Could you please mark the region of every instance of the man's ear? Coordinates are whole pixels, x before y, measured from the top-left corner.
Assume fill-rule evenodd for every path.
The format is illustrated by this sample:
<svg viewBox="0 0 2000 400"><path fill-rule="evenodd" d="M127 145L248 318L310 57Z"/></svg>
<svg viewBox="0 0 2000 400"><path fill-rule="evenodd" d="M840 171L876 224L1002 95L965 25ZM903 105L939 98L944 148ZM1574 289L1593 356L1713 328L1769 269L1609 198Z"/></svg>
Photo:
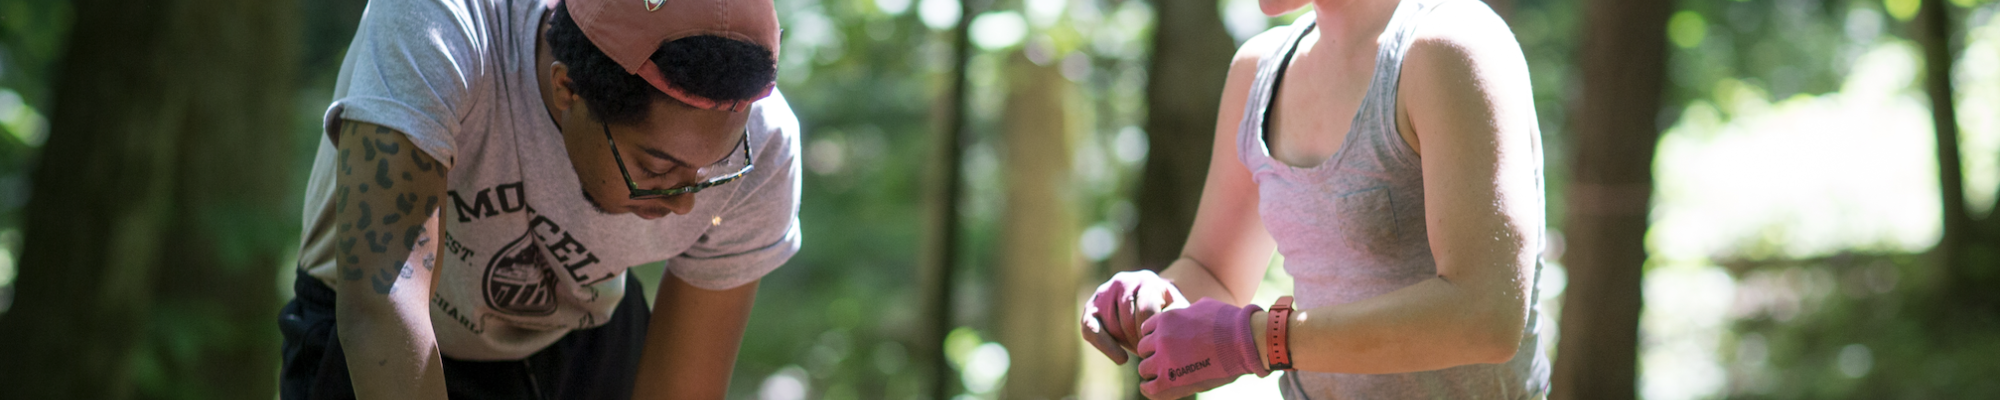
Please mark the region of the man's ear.
<svg viewBox="0 0 2000 400"><path fill-rule="evenodd" d="M567 65L559 61L554 61L549 68L549 80L552 93L550 105L556 109L558 114L568 113L573 106L580 98L573 89L574 82L567 74Z"/></svg>

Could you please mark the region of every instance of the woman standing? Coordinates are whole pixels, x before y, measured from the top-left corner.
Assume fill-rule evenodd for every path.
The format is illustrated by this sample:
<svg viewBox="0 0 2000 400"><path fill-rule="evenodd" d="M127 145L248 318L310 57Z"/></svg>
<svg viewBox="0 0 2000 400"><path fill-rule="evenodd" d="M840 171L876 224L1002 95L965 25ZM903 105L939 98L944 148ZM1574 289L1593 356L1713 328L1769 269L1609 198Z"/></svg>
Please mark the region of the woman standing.
<svg viewBox="0 0 2000 400"><path fill-rule="evenodd" d="M1096 291L1082 320L1084 338L1118 363L1125 363L1127 349L1138 354L1142 391L1153 398L1177 398L1232 382L1239 376L1289 369L1281 384L1287 398L1534 398L1546 395L1549 365L1539 346L1536 282L1545 234L1540 141L1525 60L1506 23L1477 0L1261 0L1264 13L1275 16L1311 4L1316 11L1251 39L1235 55L1223 97L1212 160L1196 220L1181 257L1158 275L1145 271L1119 273ZM1249 304L1275 247L1296 283L1296 303L1288 296L1268 308Z"/></svg>

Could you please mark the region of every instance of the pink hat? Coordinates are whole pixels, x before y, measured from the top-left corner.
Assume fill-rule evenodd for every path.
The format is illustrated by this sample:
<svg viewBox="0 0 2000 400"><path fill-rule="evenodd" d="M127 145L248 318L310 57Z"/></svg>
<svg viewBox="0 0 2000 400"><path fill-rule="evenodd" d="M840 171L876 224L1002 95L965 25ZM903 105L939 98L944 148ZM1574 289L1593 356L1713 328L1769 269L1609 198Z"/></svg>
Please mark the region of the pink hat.
<svg viewBox="0 0 2000 400"><path fill-rule="evenodd" d="M640 76L656 88L682 102L701 109L740 111L747 105L770 94L776 82L769 84L756 95L744 100L716 100L688 93L664 78L650 57L663 43L691 36L710 35L749 42L768 49L775 60L780 44L779 26L771 0L547 0L553 6L562 2L588 39L603 52L627 71Z"/></svg>

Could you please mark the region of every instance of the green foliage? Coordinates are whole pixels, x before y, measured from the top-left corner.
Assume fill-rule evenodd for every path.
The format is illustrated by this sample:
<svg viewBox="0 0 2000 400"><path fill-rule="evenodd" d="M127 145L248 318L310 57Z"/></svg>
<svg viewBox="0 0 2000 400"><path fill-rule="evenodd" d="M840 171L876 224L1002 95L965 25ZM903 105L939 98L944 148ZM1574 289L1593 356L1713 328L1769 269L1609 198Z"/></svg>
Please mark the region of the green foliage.
<svg viewBox="0 0 2000 400"><path fill-rule="evenodd" d="M1982 295L1967 296L1966 292L1991 293L1991 289L1966 280L1965 269L2000 263L1990 245L1971 249L1973 261L1963 266L1943 265L1937 254L1864 252L1852 249L1829 257L1785 260L1769 237L1740 242L1736 257L1750 257L1756 260L1724 260L1737 286L1718 356L1728 381L1720 397L1759 399L1881 398L2000 398L2000 386L1988 378L2000 372L2000 321ZM1864 52L1884 42L1911 40L1912 20L1923 2L1916 0L1830 0L1752 1L1685 0L1668 33L1678 46L1671 48L1669 101L1662 115L1663 124L1679 120L1683 109L1715 114L1719 104L1724 121L1733 117L1726 106L1753 95L1759 103L1838 91ZM1921 97L1921 87L1886 88L1898 95ZM1690 40L1693 21L1705 21L1705 38ZM1991 6L1976 10L1951 10L1962 15L1991 15ZM1958 7L1978 6L1986 1L1951 1ZM1923 82L1901 75L1898 82Z"/></svg>
<svg viewBox="0 0 2000 400"><path fill-rule="evenodd" d="M1988 311L1966 307L1945 295L1935 259L1913 254L1871 254L1849 253L1821 259L1737 264L1730 268L1740 281L1736 320L1721 352L1731 382L1725 396L1750 399L1892 398L2000 398L2000 383L1990 380L2000 369L1992 355L2000 353L2000 318Z"/></svg>
<svg viewBox="0 0 2000 400"><path fill-rule="evenodd" d="M46 111L52 100L50 83L54 81L56 71L49 70L64 50L72 19L70 2L62 0L11 0L0 3L0 88L7 88L21 93L27 103Z"/></svg>
<svg viewBox="0 0 2000 400"><path fill-rule="evenodd" d="M1674 14L1668 24L1668 37L1672 43L1681 48L1692 48L1698 46L1705 39L1707 26L1705 21L1699 13L1688 11L1681 11Z"/></svg>
<svg viewBox="0 0 2000 400"><path fill-rule="evenodd" d="M805 175L801 216L805 245L793 261L761 281L757 310L739 356L731 396L753 397L767 378L805 376L812 398L905 398L922 395L932 375L922 363L923 329L917 274L926 250L928 196L948 87L951 50L949 32L927 28L920 16L924 1L912 0L898 14L881 6L897 2L865 0L778 0L787 36L780 59L780 86L802 122ZM1015 40L987 40L998 47L974 54L968 77L972 85L961 238L960 279L953 287L959 325L990 333L991 273L1005 170L998 137L999 112L1006 90L1008 56L1062 64L1066 77L1078 83L1081 109L1072 114L1086 136L1079 138L1078 195L1084 221L1114 221L1137 170L1137 162L1113 156L1114 137L1142 119L1146 35L1151 27L1150 9L1138 1L1087 0L1051 10L1019 2L1001 2L994 11L1010 12L1025 31Z"/></svg>
<svg viewBox="0 0 2000 400"><path fill-rule="evenodd" d="M1783 99L1799 94L1822 94L1838 90L1849 69L1869 44L1885 35L1894 34L1899 26L1884 13L1879 2L1858 0L1734 1L1716 0L1683 0L1669 28L1669 36L1677 46L1670 53L1668 97L1662 117L1662 126L1678 119L1679 111L1689 102L1729 95L1728 91L1719 90L1717 86L1736 80L1762 89L1774 99Z"/></svg>
<svg viewBox="0 0 2000 400"><path fill-rule="evenodd" d="M1884 9L1892 17L1899 21L1908 21L1912 19L1920 9L1922 4L1922 0L1883 0L1882 5Z"/></svg>
<svg viewBox="0 0 2000 400"><path fill-rule="evenodd" d="M36 162L41 139L46 137L47 127L46 119L53 101L50 91L56 72L50 70L60 56L69 30L71 7L66 0L13 0L0 3L0 259L0 296L0 315L4 315L12 301L12 288L15 260L20 254L21 211L30 196L29 174Z"/></svg>

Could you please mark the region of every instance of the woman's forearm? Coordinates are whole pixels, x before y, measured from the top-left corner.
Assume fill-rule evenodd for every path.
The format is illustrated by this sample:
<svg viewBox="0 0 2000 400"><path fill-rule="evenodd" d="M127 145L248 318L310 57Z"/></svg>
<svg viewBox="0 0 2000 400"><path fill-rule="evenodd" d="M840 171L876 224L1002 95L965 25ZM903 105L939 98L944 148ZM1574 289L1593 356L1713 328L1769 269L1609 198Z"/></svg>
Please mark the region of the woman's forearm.
<svg viewBox="0 0 2000 400"><path fill-rule="evenodd" d="M1506 362L1516 352L1525 322L1526 299L1509 299L1487 295L1441 278L1433 278L1384 295L1353 303L1295 311L1289 321L1288 343L1294 368L1307 371L1370 374L1402 373L1433 370L1469 364ZM1269 349L1267 323L1253 323L1258 349ZM1253 315L1254 321L1265 321L1265 312ZM1264 350L1262 355L1268 365L1268 350Z"/></svg>
<svg viewBox="0 0 2000 400"><path fill-rule="evenodd" d="M1160 273L1161 277L1173 283L1176 288L1190 302L1203 298L1211 298L1237 305L1247 304L1256 290L1255 286L1233 288L1223 282L1201 262L1186 256L1181 256Z"/></svg>

